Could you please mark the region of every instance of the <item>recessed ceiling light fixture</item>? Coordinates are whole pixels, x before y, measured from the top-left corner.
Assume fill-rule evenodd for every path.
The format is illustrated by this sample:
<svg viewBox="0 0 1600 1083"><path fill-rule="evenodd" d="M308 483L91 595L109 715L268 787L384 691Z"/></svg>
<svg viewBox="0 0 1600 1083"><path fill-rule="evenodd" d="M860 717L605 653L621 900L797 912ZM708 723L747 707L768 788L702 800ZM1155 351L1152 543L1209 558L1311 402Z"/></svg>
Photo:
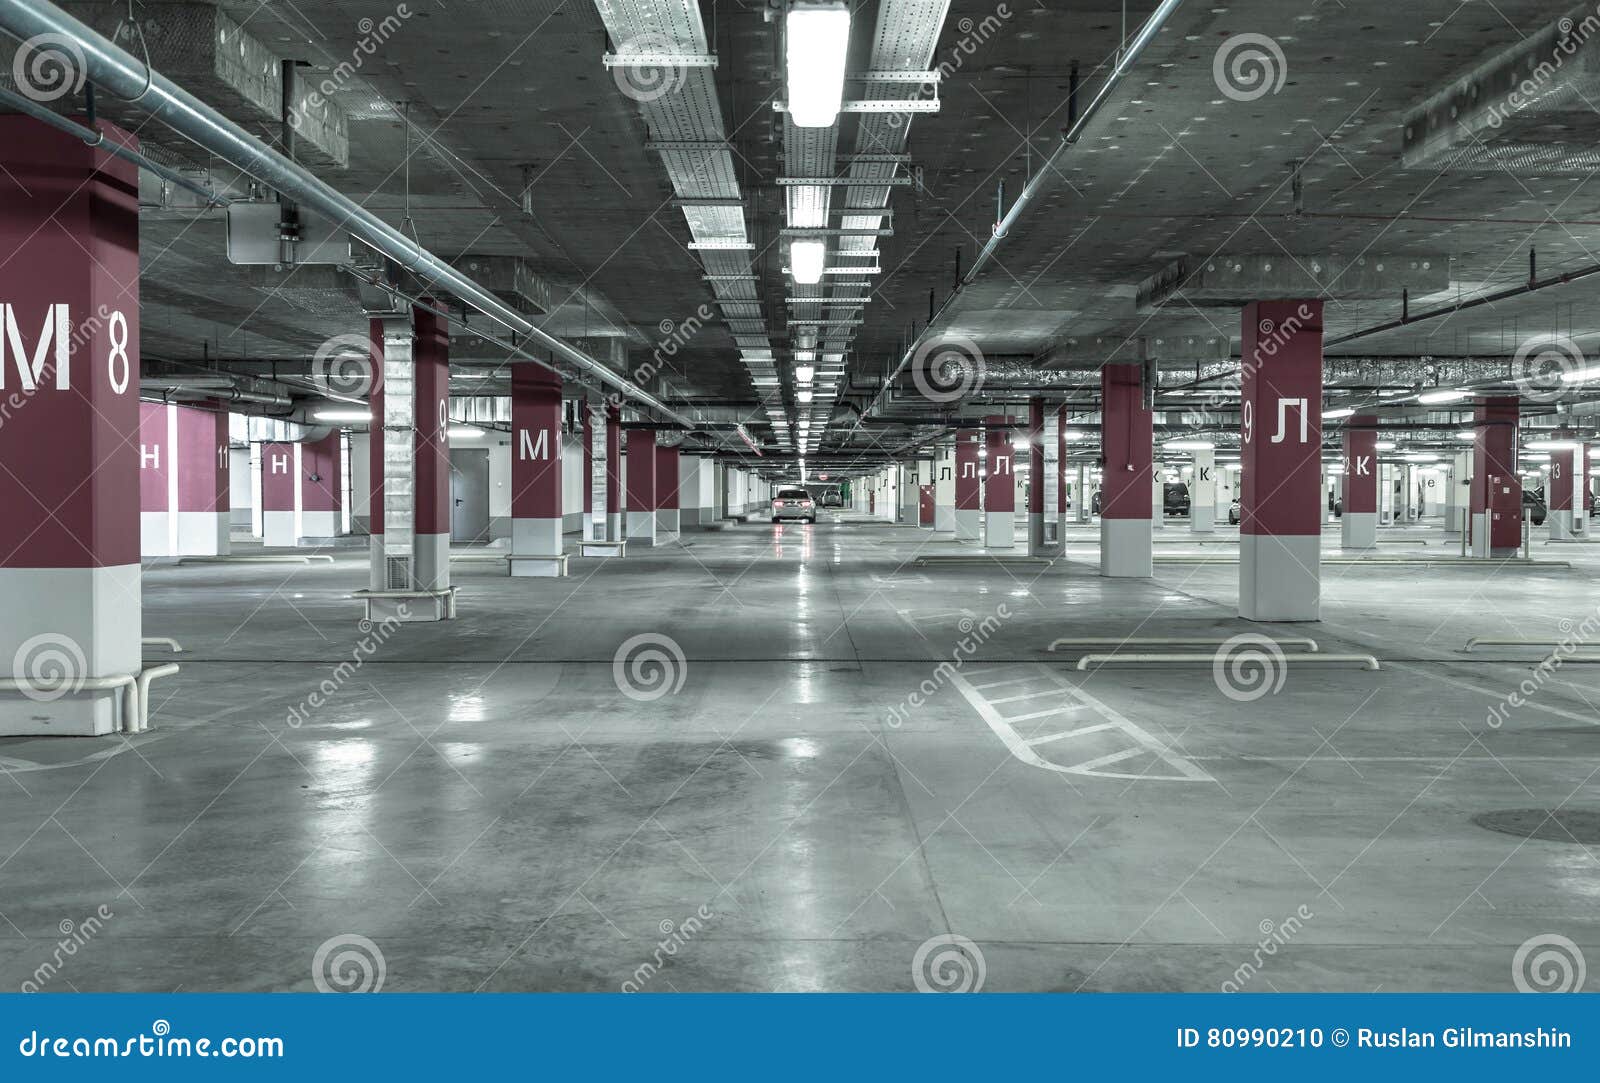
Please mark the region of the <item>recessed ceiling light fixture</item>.
<svg viewBox="0 0 1600 1083"><path fill-rule="evenodd" d="M843 85L851 19L849 10L843 4L797 4L791 7L786 18L786 66L787 108L790 121L800 127L829 127L836 123L842 102Z"/></svg>
<svg viewBox="0 0 1600 1083"><path fill-rule="evenodd" d="M817 284L822 276L826 252L825 242L818 240L794 240L790 246L790 264L792 276L797 284Z"/></svg>

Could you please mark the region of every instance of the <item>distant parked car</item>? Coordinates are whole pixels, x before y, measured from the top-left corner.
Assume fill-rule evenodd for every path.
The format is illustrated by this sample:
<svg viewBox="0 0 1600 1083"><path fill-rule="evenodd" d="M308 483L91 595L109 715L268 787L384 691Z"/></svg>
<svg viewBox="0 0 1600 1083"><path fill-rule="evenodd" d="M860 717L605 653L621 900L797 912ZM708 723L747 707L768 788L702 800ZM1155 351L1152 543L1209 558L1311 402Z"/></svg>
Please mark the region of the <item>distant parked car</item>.
<svg viewBox="0 0 1600 1083"><path fill-rule="evenodd" d="M1186 515L1190 513L1191 507L1191 497L1187 486L1182 483L1164 483L1163 504L1164 515Z"/></svg>
<svg viewBox="0 0 1600 1083"><path fill-rule="evenodd" d="M1522 504L1525 518L1531 516L1531 522L1533 526L1543 525L1547 516L1547 508L1542 489L1524 489L1522 493Z"/></svg>

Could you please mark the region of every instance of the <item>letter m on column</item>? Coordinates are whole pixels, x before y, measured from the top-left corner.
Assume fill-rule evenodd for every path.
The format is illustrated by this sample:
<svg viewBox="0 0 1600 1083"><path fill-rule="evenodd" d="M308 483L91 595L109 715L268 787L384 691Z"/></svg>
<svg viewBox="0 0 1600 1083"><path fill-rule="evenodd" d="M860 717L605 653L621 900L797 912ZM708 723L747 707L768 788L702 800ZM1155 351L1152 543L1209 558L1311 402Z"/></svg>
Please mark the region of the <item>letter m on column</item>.
<svg viewBox="0 0 1600 1083"><path fill-rule="evenodd" d="M30 392L36 390L46 372L46 359L53 356L55 390L67 390L71 387L69 363L71 327L70 310L68 304L50 304L45 314L42 328L31 352L25 346L20 319L15 305L0 304L0 390L6 389L7 371L14 365L18 376L19 390Z"/></svg>
<svg viewBox="0 0 1600 1083"><path fill-rule="evenodd" d="M537 430L537 441L533 440L528 429L520 429L518 458L523 460L534 459L550 459L550 430L544 429Z"/></svg>

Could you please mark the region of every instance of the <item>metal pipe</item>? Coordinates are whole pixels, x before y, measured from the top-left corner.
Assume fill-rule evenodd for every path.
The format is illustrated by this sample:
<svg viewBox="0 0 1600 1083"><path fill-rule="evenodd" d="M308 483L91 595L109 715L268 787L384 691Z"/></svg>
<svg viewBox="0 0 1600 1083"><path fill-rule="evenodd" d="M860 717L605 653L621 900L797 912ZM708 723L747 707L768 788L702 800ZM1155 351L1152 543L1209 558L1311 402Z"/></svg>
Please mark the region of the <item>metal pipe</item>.
<svg viewBox="0 0 1600 1083"><path fill-rule="evenodd" d="M155 162L140 153L113 141L105 141L103 133L93 128L84 126L4 87L0 87L0 99L6 106L83 140L86 144L99 147L114 156L130 162L162 179L191 191L217 206L226 206L230 201L211 190L177 172Z"/></svg>
<svg viewBox="0 0 1600 1083"><path fill-rule="evenodd" d="M540 329L489 291L378 217L266 145L227 118L53 4L40 0L0 0L0 28L22 42L38 36L55 36L73 42L81 52L85 77L289 198L332 219L363 242L429 284L447 292L519 336L525 336L641 404L693 429L697 423L562 339Z"/></svg>

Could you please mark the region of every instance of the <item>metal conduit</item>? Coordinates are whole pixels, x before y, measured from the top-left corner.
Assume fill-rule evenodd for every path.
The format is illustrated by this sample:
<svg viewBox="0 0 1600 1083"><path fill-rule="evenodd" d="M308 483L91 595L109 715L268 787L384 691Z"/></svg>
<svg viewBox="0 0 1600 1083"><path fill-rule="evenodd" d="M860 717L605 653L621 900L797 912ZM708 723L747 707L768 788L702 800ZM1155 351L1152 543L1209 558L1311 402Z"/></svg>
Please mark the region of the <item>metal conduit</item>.
<svg viewBox="0 0 1600 1083"><path fill-rule="evenodd" d="M609 384L634 401L692 429L698 424L572 345L540 329L480 285L338 191L250 135L245 130L47 0L0 0L0 29L21 41L48 34L71 40L82 52L86 79L158 119L178 133L284 195L335 220L357 238L427 282L434 284L517 334L531 338L582 371Z"/></svg>

